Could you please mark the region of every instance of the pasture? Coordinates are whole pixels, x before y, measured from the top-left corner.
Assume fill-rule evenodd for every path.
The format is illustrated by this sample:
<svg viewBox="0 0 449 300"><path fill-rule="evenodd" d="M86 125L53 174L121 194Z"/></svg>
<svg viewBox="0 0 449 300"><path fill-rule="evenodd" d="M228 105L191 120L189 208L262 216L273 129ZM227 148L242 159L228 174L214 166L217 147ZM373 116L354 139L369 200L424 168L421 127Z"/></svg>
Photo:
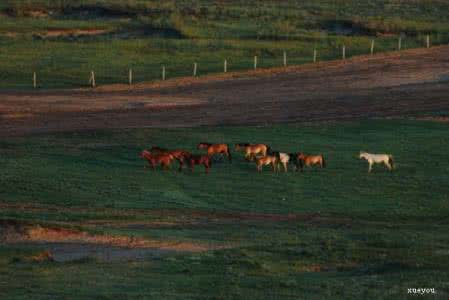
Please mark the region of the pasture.
<svg viewBox="0 0 449 300"><path fill-rule="evenodd" d="M447 123L441 122L396 119L377 119L360 121L275 125L256 127L207 127L168 129L131 129L56 133L4 139L0 143L0 220L0 239L24 226L62 230L57 243L38 238L15 244L12 239L0 244L0 295L18 299L63 298L138 298L195 299L202 298L233 299L344 298L407 298L407 288L422 287L435 288L437 297L448 298L448 281L449 245L447 216L449 212L449 179ZM215 160L209 175L199 168L196 172L152 171L143 168L144 161L138 157L141 150L156 145L169 148L182 148L197 153L196 144L203 141L229 143L267 143L274 149L288 152L323 153L329 165L324 169L307 169L303 172L274 173L267 169L257 174L254 163L245 162L241 154L233 152L233 162ZM63 230L73 230L111 237L122 236L138 239L207 245L211 249L151 252L139 255L91 256L82 238L74 246L81 255L59 261L29 259L47 250L58 252L58 247L68 247ZM391 174L378 165L368 176L366 162L358 159L359 150L393 153L397 170Z"/></svg>
<svg viewBox="0 0 449 300"><path fill-rule="evenodd" d="M287 52L289 66L311 62L316 48L318 61L342 58L342 45L346 46L346 57L370 53L371 40L375 39L375 53L398 50L398 36L403 36L402 49L421 48L426 46L426 36L430 35L432 45L447 44L449 27L448 4L439 0L417 1L375 0L368 3L352 0L262 1L208 1L193 0L173 1L119 1L115 0L95 1L31 1L11 0L0 3L0 88L9 90L20 89L32 89L32 74L37 71L38 85L42 89L59 88L77 88L87 86L91 69L97 73L97 85L128 82L128 69L134 69L134 82L152 81L161 79L162 64L166 67L167 78L191 76L194 62L198 62L198 76L222 72L224 59L228 61L228 71L248 70L253 68L253 56L258 55L258 68L279 67L283 62L283 51Z"/></svg>

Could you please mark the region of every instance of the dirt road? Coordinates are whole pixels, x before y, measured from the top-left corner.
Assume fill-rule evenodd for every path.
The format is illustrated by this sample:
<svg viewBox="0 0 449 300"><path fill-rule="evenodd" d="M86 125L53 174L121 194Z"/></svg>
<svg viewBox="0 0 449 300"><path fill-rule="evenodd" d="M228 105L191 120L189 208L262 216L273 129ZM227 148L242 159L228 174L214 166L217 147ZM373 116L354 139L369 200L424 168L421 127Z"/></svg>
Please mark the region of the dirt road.
<svg viewBox="0 0 449 300"><path fill-rule="evenodd" d="M394 116L435 111L449 111L449 46L441 46L428 49L420 49L369 56L362 56L343 61L325 62L294 67L271 69L196 78L182 78L147 84L138 84L131 87L124 85L116 85L100 87L94 90L77 90L22 92L0 92L0 136L9 136L48 132L93 129L141 127L180 127L204 125L264 124L276 122L301 122L365 118L385 116Z"/></svg>

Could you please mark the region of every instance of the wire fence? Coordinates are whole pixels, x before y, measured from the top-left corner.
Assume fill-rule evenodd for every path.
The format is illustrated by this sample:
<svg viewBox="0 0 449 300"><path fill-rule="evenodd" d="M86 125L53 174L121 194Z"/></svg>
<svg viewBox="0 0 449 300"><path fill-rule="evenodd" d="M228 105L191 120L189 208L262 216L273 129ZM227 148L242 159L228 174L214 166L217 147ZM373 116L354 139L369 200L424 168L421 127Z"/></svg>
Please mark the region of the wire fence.
<svg viewBox="0 0 449 300"><path fill-rule="evenodd" d="M91 68L77 71L76 75L64 76L61 86L74 87L90 87L94 88L102 85L119 83L132 85L138 83L155 81L183 77L195 77L213 74L241 71L254 70L264 68L283 67L341 59L348 59L355 56L374 54L385 52L419 48L430 48L435 45L447 44L449 40L449 35L427 35L412 37L399 36L381 37L369 39L347 38L341 41L333 42L326 41L319 43L309 49L297 49L293 48L284 50L272 51L258 49L255 55L242 58L234 59L231 52L229 57L219 59L207 58L192 59L190 64L171 63L167 61L160 64L153 62L151 66L131 63L129 68L123 70L118 74L105 68L98 70ZM36 89L49 87L48 83L54 74L40 74L39 70L34 70L32 74L32 81L25 86Z"/></svg>

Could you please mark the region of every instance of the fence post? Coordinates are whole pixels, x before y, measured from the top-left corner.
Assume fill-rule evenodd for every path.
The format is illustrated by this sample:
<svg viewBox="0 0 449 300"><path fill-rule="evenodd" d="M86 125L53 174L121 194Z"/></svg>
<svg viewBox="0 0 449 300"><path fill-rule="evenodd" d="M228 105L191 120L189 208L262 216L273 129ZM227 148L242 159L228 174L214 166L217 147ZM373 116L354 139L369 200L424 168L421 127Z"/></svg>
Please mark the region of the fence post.
<svg viewBox="0 0 449 300"><path fill-rule="evenodd" d="M133 81L133 73L132 69L129 69L128 77L128 81L129 85L132 85Z"/></svg>
<svg viewBox="0 0 449 300"><path fill-rule="evenodd" d="M346 49L345 45L343 45L342 50L342 59L345 60L346 58Z"/></svg>
<svg viewBox="0 0 449 300"><path fill-rule="evenodd" d="M398 40L398 51L400 51L402 46L402 37L399 37Z"/></svg>
<svg viewBox="0 0 449 300"><path fill-rule="evenodd" d="M197 64L195 61L193 68L193 76L196 77L197 75Z"/></svg>
<svg viewBox="0 0 449 300"><path fill-rule="evenodd" d="M228 72L227 71L227 61L225 58L224 63L224 73Z"/></svg>
<svg viewBox="0 0 449 300"><path fill-rule="evenodd" d="M37 87L37 76L36 72L33 72L33 88L36 89Z"/></svg>
<svg viewBox="0 0 449 300"><path fill-rule="evenodd" d="M287 65L287 55L285 50L283 53L283 64L285 68Z"/></svg>
<svg viewBox="0 0 449 300"><path fill-rule="evenodd" d="M426 38L426 44L427 48L430 48L430 35L427 35Z"/></svg>
<svg viewBox="0 0 449 300"><path fill-rule="evenodd" d="M89 81L89 82L94 89L96 86L95 74L93 70L91 71L91 75Z"/></svg>
<svg viewBox="0 0 449 300"><path fill-rule="evenodd" d="M162 80L165 80L166 76L166 73L165 66L162 66Z"/></svg>
<svg viewBox="0 0 449 300"><path fill-rule="evenodd" d="M316 63L317 61L317 52L316 47L313 52L313 62Z"/></svg>
<svg viewBox="0 0 449 300"><path fill-rule="evenodd" d="M374 47L375 41L373 40L375 39L371 40L371 45L370 52L372 56L374 53Z"/></svg>
<svg viewBox="0 0 449 300"><path fill-rule="evenodd" d="M254 70L258 69L257 68L257 56L254 56Z"/></svg>

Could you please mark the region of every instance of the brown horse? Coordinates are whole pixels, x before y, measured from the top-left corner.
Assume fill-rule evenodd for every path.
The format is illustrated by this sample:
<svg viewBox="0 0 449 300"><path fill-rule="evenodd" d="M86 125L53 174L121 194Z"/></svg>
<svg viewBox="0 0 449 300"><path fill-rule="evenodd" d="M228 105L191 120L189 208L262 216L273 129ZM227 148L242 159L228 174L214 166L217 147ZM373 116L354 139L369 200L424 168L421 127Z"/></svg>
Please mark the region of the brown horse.
<svg viewBox="0 0 449 300"><path fill-rule="evenodd" d="M198 149L207 149L207 155L212 157L213 155L218 154L226 155L230 163L232 160L231 154L229 148L227 144L215 144L205 143L202 143L198 144Z"/></svg>
<svg viewBox="0 0 449 300"><path fill-rule="evenodd" d="M267 145L263 144L255 144L241 143L235 145L235 150L238 151L243 151L245 154L245 159L248 160L253 160L257 154L261 155L266 157L267 153L270 149Z"/></svg>
<svg viewBox="0 0 449 300"><path fill-rule="evenodd" d="M150 150L151 153L156 155L167 154L171 155L175 159L178 161L179 165L179 171L181 171L183 167L185 162L187 162L191 154L189 152L182 150L176 149L178 150L170 150L156 146L153 146Z"/></svg>
<svg viewBox="0 0 449 300"><path fill-rule="evenodd" d="M304 153L300 152L296 154L296 159L300 161L301 161L303 166L312 167L310 166L318 165L322 168L326 167L326 163L324 158L323 155L319 154L320 155L305 155ZM302 167L301 170L302 172Z"/></svg>
<svg viewBox="0 0 449 300"><path fill-rule="evenodd" d="M168 154L153 154L149 151L144 149L141 153L141 157L146 160L148 161L148 162L154 171L157 165L161 165L164 170L167 170L171 164L171 163L174 158L172 155Z"/></svg>
<svg viewBox="0 0 449 300"><path fill-rule="evenodd" d="M278 164L278 157L275 155L265 155L267 156L256 157L255 160L257 169L260 173L262 171L262 167L265 165L271 165L274 172L278 171L277 170Z"/></svg>
<svg viewBox="0 0 449 300"><path fill-rule="evenodd" d="M211 168L211 160L210 156L204 155L190 155L189 160L191 171L194 172L194 166L197 165L203 165L205 168L205 172L208 173L209 173L209 169Z"/></svg>

